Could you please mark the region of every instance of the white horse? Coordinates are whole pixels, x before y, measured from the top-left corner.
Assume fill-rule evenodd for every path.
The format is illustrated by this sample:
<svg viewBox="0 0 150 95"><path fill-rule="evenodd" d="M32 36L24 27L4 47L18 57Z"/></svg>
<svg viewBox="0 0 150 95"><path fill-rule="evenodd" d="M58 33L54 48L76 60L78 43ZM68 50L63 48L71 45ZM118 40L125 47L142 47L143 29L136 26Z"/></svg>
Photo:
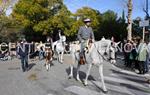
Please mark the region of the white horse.
<svg viewBox="0 0 150 95"><path fill-rule="evenodd" d="M56 51L57 54L57 58L59 62L63 63L63 57L65 49L65 45L66 37L64 36L60 36L60 39L57 41L53 43L53 50ZM56 47L54 50L55 45Z"/></svg>
<svg viewBox="0 0 150 95"><path fill-rule="evenodd" d="M103 74L103 66L104 60L105 62L108 58L109 60L109 57L113 58L114 61L115 59L115 48L111 47L111 42L112 44L111 40L101 39L103 40L101 40L97 42L91 43L91 47L88 50L88 52L85 52L86 60L87 65L88 63L88 69L86 73L86 77L84 81L84 85L88 85L88 82L87 82L89 74L90 74L91 67L94 65L98 65L99 67L99 72L101 79L102 85L104 92L107 92L106 86L105 86ZM79 72L81 64L80 66L79 62L79 52L76 52L80 50L80 45L78 44L79 45L75 44L72 44L70 45L71 49L71 54L74 61L74 63L78 62L77 71L76 79L81 82L80 78L79 77ZM71 63L70 67L70 71L71 69L69 76L69 78L73 77L73 67ZM105 54L106 52L107 54L107 55ZM111 53L110 51L111 49ZM116 62L115 60L114 62Z"/></svg>

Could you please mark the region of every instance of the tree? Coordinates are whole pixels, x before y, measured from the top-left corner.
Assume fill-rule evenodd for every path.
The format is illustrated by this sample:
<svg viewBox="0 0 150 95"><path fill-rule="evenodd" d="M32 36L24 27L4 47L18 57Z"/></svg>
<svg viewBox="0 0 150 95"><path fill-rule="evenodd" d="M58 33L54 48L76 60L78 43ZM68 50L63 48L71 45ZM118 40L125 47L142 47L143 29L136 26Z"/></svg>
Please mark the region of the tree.
<svg viewBox="0 0 150 95"><path fill-rule="evenodd" d="M128 5L127 3L128 9L128 28L127 26L128 34L128 38L127 36L128 40L132 40L132 17L131 19L132 13L132 0L128 0Z"/></svg>
<svg viewBox="0 0 150 95"><path fill-rule="evenodd" d="M134 38L135 37L140 36L142 39L142 34L141 30L142 32L142 27L139 27L139 21L142 19L139 17L135 18L137 19L133 19L132 32L133 30L132 34Z"/></svg>
<svg viewBox="0 0 150 95"><path fill-rule="evenodd" d="M8 17L6 17L5 12L6 14L6 10L10 7L11 3L11 0L1 0L0 3L0 33L7 24L8 22Z"/></svg>
<svg viewBox="0 0 150 95"><path fill-rule="evenodd" d="M0 3L0 15L5 15L7 10L13 7L16 1L17 3L17 0L1 0Z"/></svg>
<svg viewBox="0 0 150 95"><path fill-rule="evenodd" d="M102 14L102 18L100 23L102 23L98 26L99 28L99 30L97 31L95 36L97 40L99 40L104 36L105 38L109 38L109 39L113 36L115 39L115 41L119 41L125 39L123 38L127 35L126 26L127 26L125 22L125 15L123 10L122 17L118 17L116 13L110 10L109 10L107 11L106 12Z"/></svg>
<svg viewBox="0 0 150 95"><path fill-rule="evenodd" d="M16 26L16 23L14 19L8 16L3 15L3 17L1 14L0 21L0 42L8 42L12 41L15 42L18 38L20 34L19 32L20 26L19 28L17 24Z"/></svg>
<svg viewBox="0 0 150 95"><path fill-rule="evenodd" d="M149 6L148 5L148 0L146 0L146 8L143 8L143 10L146 14L146 15L145 19L149 19L150 18L148 10Z"/></svg>
<svg viewBox="0 0 150 95"><path fill-rule="evenodd" d="M27 39L30 40L42 40L41 38L42 34L44 36L52 34L59 28L63 28L65 31L64 27L66 23L65 24L63 17L62 19L62 14L64 18L68 18L66 17L64 17L69 15L69 12L64 4L62 0L19 0L17 4L15 6L13 10L12 16L19 22L19 24L23 26L24 30L24 34L25 34ZM68 12L68 13L65 14L65 12ZM33 36L34 34L34 38ZM43 39L44 41L44 38Z"/></svg>
<svg viewBox="0 0 150 95"><path fill-rule="evenodd" d="M103 35L105 38L109 38L114 35L114 32L115 34L117 27L116 29L117 25L116 27L117 21L116 22L117 18L117 14L110 10L106 11L106 12L102 14L102 18L101 25L99 27L99 41L102 37Z"/></svg>
<svg viewBox="0 0 150 95"><path fill-rule="evenodd" d="M12 19L11 16L6 16L6 11L13 6L14 2L16 2L16 0L1 0L0 3L0 42L7 42L14 41L18 38L17 35L18 37L18 32L16 30L18 29L15 24L15 20Z"/></svg>

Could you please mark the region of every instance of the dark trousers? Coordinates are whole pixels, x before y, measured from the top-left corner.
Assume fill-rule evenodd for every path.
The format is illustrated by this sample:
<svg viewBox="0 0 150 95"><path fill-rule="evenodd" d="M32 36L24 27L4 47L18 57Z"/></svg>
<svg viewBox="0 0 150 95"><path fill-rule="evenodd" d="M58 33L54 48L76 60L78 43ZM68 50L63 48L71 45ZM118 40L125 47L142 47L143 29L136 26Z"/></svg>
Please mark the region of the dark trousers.
<svg viewBox="0 0 150 95"><path fill-rule="evenodd" d="M137 60L135 60L134 68L137 69L139 69L139 65Z"/></svg>
<svg viewBox="0 0 150 95"><path fill-rule="evenodd" d="M144 63L144 68L145 72L148 72L149 70L149 59L147 57L147 59Z"/></svg>
<svg viewBox="0 0 150 95"><path fill-rule="evenodd" d="M140 74L144 74L145 73L144 66L144 61L139 61L138 64L139 64L139 68L138 69Z"/></svg>
<svg viewBox="0 0 150 95"><path fill-rule="evenodd" d="M27 71L28 66L28 56L27 55L26 56L22 56L20 57L21 59L21 63L23 73L26 69Z"/></svg>
<svg viewBox="0 0 150 95"><path fill-rule="evenodd" d="M130 53L124 53L125 55L124 54L125 60L125 64L123 64L127 67L129 67L131 63L130 62L130 58L129 57Z"/></svg>

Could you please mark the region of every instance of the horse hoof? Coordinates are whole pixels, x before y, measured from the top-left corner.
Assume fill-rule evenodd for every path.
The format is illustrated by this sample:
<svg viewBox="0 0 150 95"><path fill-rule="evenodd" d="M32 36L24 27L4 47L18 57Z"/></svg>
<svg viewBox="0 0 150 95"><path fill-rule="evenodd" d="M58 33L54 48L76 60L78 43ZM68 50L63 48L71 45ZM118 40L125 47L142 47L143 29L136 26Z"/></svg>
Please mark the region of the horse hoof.
<svg viewBox="0 0 150 95"><path fill-rule="evenodd" d="M106 94L108 93L108 90L104 91L102 92Z"/></svg>
<svg viewBox="0 0 150 95"><path fill-rule="evenodd" d="M84 87L85 86L87 86L89 85L85 82L83 82Z"/></svg>
<svg viewBox="0 0 150 95"><path fill-rule="evenodd" d="M88 86L88 84L83 83L84 86Z"/></svg>
<svg viewBox="0 0 150 95"><path fill-rule="evenodd" d="M71 79L73 77L69 76L68 79Z"/></svg>

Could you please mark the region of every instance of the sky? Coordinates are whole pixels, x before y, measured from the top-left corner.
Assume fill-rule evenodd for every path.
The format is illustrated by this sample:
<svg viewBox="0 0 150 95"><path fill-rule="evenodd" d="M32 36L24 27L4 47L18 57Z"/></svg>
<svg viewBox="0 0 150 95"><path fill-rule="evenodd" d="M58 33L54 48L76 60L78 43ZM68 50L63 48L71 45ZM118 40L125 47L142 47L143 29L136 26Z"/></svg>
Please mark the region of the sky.
<svg viewBox="0 0 150 95"><path fill-rule="evenodd" d="M118 16L121 16L122 14L123 9L125 11L125 15L127 15L127 6L126 4L128 0L64 0L64 3L68 8L71 12L75 13L77 9L84 7L82 6L87 6L100 11L102 13L106 12L108 10L112 10L118 14ZM133 11L132 18L135 19L136 17L140 17L144 19L145 15L144 11L143 13L143 8L145 5L145 1L147 0L133 0ZM7 15L9 15L10 14L12 10L11 9L7 11ZM149 1L149 14L150 12L150 0Z"/></svg>
<svg viewBox="0 0 150 95"><path fill-rule="evenodd" d="M112 10L118 14L118 16L121 16L122 14L123 9L125 11L125 15L127 15L127 4L126 4L128 0L64 0L64 2L67 6L70 11L74 13L75 11L76 13L76 10L83 7L83 6L87 6L100 11L102 13L106 12L108 10ZM144 11L143 13L143 8L145 5L146 0L133 0L133 11L132 18L135 19L136 17L140 17L144 19L145 15ZM149 1L149 14L150 12L150 0Z"/></svg>

